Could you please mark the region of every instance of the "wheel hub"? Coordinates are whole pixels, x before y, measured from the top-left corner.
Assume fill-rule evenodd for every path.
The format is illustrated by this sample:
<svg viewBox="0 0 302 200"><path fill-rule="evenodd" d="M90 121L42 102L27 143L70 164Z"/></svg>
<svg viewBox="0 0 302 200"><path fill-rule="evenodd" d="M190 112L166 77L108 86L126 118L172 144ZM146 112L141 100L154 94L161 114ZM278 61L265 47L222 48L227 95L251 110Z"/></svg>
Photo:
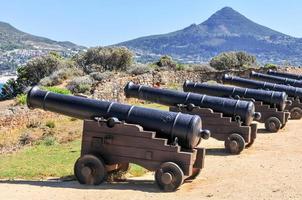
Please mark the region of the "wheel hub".
<svg viewBox="0 0 302 200"><path fill-rule="evenodd" d="M82 174L86 177L90 176L92 173L92 171L90 167L83 167L81 171Z"/></svg>
<svg viewBox="0 0 302 200"><path fill-rule="evenodd" d="M272 123L269 123L269 126L271 130L277 129L276 128L276 124L274 122L270 122Z"/></svg>
<svg viewBox="0 0 302 200"><path fill-rule="evenodd" d="M161 181L165 184L167 185L171 183L173 178L171 174L169 173L163 173L162 178L161 176Z"/></svg>
<svg viewBox="0 0 302 200"><path fill-rule="evenodd" d="M230 149L235 150L237 149L238 145L237 141L235 140L231 140L230 143Z"/></svg>

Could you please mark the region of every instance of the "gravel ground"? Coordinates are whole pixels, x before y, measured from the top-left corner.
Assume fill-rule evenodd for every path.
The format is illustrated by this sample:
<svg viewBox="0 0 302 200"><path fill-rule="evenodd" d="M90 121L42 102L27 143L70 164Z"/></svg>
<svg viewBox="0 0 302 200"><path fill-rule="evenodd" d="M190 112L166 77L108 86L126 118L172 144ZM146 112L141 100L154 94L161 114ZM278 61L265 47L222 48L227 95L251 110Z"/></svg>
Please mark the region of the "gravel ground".
<svg viewBox="0 0 302 200"><path fill-rule="evenodd" d="M302 200L302 137L299 135L302 127L300 121L290 121L285 128L278 133L272 134L266 133L260 129L256 142L251 148L246 150L239 155L228 155L223 152L223 143L211 139L201 144L209 149L206 158L205 168L199 176L193 182L184 184L179 190L173 193L161 193L153 183L153 174L151 173L143 177L132 179L124 183L104 184L100 186L93 187L83 186L75 182L37 181L0 181L0 199L15 200L37 200L56 199L65 200L69 199L76 200L92 199L121 200L125 199L129 200L144 199L171 199L175 200L194 199L237 199L244 200L263 199L267 200L286 199L291 199Z"/></svg>

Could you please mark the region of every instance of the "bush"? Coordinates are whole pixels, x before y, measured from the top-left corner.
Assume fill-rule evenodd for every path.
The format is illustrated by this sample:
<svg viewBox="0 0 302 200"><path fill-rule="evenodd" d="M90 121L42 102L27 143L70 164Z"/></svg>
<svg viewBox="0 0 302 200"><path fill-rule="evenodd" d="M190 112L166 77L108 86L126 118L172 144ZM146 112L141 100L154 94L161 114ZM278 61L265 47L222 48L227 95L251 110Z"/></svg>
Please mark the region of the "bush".
<svg viewBox="0 0 302 200"><path fill-rule="evenodd" d="M10 79L4 84L1 90L0 99L0 100L4 100L13 98L17 96L17 95L22 93L23 92L23 88L18 82L13 79Z"/></svg>
<svg viewBox="0 0 302 200"><path fill-rule="evenodd" d="M196 64L191 64L193 65L189 65L186 69L188 71L197 71L206 72L210 72L217 71L212 67L211 66L204 64L206 65Z"/></svg>
<svg viewBox="0 0 302 200"><path fill-rule="evenodd" d="M71 91L67 89L58 87L54 87L54 86L52 87L43 87L42 89L52 92L60 94L69 95L71 94Z"/></svg>
<svg viewBox="0 0 302 200"><path fill-rule="evenodd" d="M253 56L245 52L224 52L215 57L212 58L210 62L210 66L218 70L224 70L235 69L246 68L251 67L251 66L256 64L256 58Z"/></svg>
<svg viewBox="0 0 302 200"><path fill-rule="evenodd" d="M68 89L56 87L42 87L42 89L52 92L60 94L69 95L71 94L71 90L70 92ZM17 94L16 101L17 105L25 105L27 102L27 94L19 94L18 96Z"/></svg>
<svg viewBox="0 0 302 200"><path fill-rule="evenodd" d="M47 121L45 125L49 128L55 128L55 122L53 121Z"/></svg>
<svg viewBox="0 0 302 200"><path fill-rule="evenodd" d="M40 85L47 86L52 86L62 84L65 80L74 76L77 76L81 74L81 72L76 68L63 68L54 72L49 76L42 79L41 78Z"/></svg>
<svg viewBox="0 0 302 200"><path fill-rule="evenodd" d="M136 63L136 65L130 67L127 71L129 74L135 75L139 75L147 73L151 71L151 70L150 66L144 64Z"/></svg>
<svg viewBox="0 0 302 200"><path fill-rule="evenodd" d="M89 74L93 72L102 72L107 70L112 71L124 71L132 64L133 60L133 55L131 51L124 47L98 47L94 48L91 48L87 50L88 51L76 56L74 59L77 63L83 70L85 73Z"/></svg>
<svg viewBox="0 0 302 200"><path fill-rule="evenodd" d="M264 65L264 68L272 69L276 69L278 67L274 64L268 63Z"/></svg>
<svg viewBox="0 0 302 200"><path fill-rule="evenodd" d="M89 74L90 77L96 81L101 81L107 79L113 75L113 73L109 71L105 72L101 72L103 73L99 72L94 72Z"/></svg>
<svg viewBox="0 0 302 200"><path fill-rule="evenodd" d="M25 94L19 94L18 96L17 94L16 101L17 105L25 105L27 102L27 95Z"/></svg>
<svg viewBox="0 0 302 200"><path fill-rule="evenodd" d="M49 54L49 55L36 58L35 58L31 60L24 66L20 67L17 71L18 75L17 82L23 85L24 86L31 86L35 85L39 83L41 79L50 75L55 71L57 70L60 63L61 59L53 54Z"/></svg>
<svg viewBox="0 0 302 200"><path fill-rule="evenodd" d="M78 77L74 79L68 83L67 88L73 93L86 93L90 91L92 87L93 81L88 74L87 76L79 77Z"/></svg>
<svg viewBox="0 0 302 200"><path fill-rule="evenodd" d="M28 132L24 133L19 137L19 144L24 145L31 144L34 140L30 133L26 133Z"/></svg>
<svg viewBox="0 0 302 200"><path fill-rule="evenodd" d="M44 137L42 141L42 145L43 144L46 146L51 146L55 144L56 142L56 138L53 136L49 135L49 136Z"/></svg>
<svg viewBox="0 0 302 200"><path fill-rule="evenodd" d="M166 67L170 69L174 69L175 70L177 66L177 63L174 61L173 61L172 57L165 55L166 56L162 56L159 60L159 61L155 63L158 67Z"/></svg>
<svg viewBox="0 0 302 200"><path fill-rule="evenodd" d="M58 54L54 53L51 53L48 55L32 59L26 65L22 66L17 69L17 79L15 80L9 80L3 87L3 89L1 93L1 99L10 99L15 97L19 94L23 93L26 87L35 85L39 83L41 79L42 79L50 75L55 71L59 68L58 67L62 61L62 59Z"/></svg>

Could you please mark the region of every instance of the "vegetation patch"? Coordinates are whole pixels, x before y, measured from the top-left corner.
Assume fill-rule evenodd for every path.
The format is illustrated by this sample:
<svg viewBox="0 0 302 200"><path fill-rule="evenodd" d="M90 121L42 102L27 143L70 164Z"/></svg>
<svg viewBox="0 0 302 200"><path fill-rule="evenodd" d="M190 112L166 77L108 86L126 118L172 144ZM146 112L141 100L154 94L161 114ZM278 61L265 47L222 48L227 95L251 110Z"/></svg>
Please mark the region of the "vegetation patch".
<svg viewBox="0 0 302 200"><path fill-rule="evenodd" d="M80 140L76 140L76 141L65 144L61 144L47 145L43 143L23 149L16 153L12 154L5 155L1 155L0 160L0 179L42 179L48 177L62 177L73 174L73 167L74 163L80 154Z"/></svg>

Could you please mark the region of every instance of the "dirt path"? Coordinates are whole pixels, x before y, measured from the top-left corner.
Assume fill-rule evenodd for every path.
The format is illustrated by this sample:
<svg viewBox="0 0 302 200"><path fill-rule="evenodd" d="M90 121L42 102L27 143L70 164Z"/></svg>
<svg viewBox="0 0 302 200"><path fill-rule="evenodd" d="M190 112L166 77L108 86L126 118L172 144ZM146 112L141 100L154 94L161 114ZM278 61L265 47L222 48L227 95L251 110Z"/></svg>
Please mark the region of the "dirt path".
<svg viewBox="0 0 302 200"><path fill-rule="evenodd" d="M153 183L153 178L152 174L123 183L106 184L96 187L88 187L82 186L76 182L63 182L16 181L8 182L4 181L0 182L0 199L11 200L33 200L56 199L65 200L70 199L74 200L93 199L129 200L142 199L171 199L176 200L191 199L237 199L244 200L263 199L267 200L286 199L302 199L302 139L301 135L302 121L290 121L285 129L276 134L259 134L254 146L237 156L232 156L224 154L220 148L223 148L223 144L214 140L210 140L203 144L209 148L215 148L208 151L205 167L200 176L191 183L184 184L176 193L161 193Z"/></svg>

